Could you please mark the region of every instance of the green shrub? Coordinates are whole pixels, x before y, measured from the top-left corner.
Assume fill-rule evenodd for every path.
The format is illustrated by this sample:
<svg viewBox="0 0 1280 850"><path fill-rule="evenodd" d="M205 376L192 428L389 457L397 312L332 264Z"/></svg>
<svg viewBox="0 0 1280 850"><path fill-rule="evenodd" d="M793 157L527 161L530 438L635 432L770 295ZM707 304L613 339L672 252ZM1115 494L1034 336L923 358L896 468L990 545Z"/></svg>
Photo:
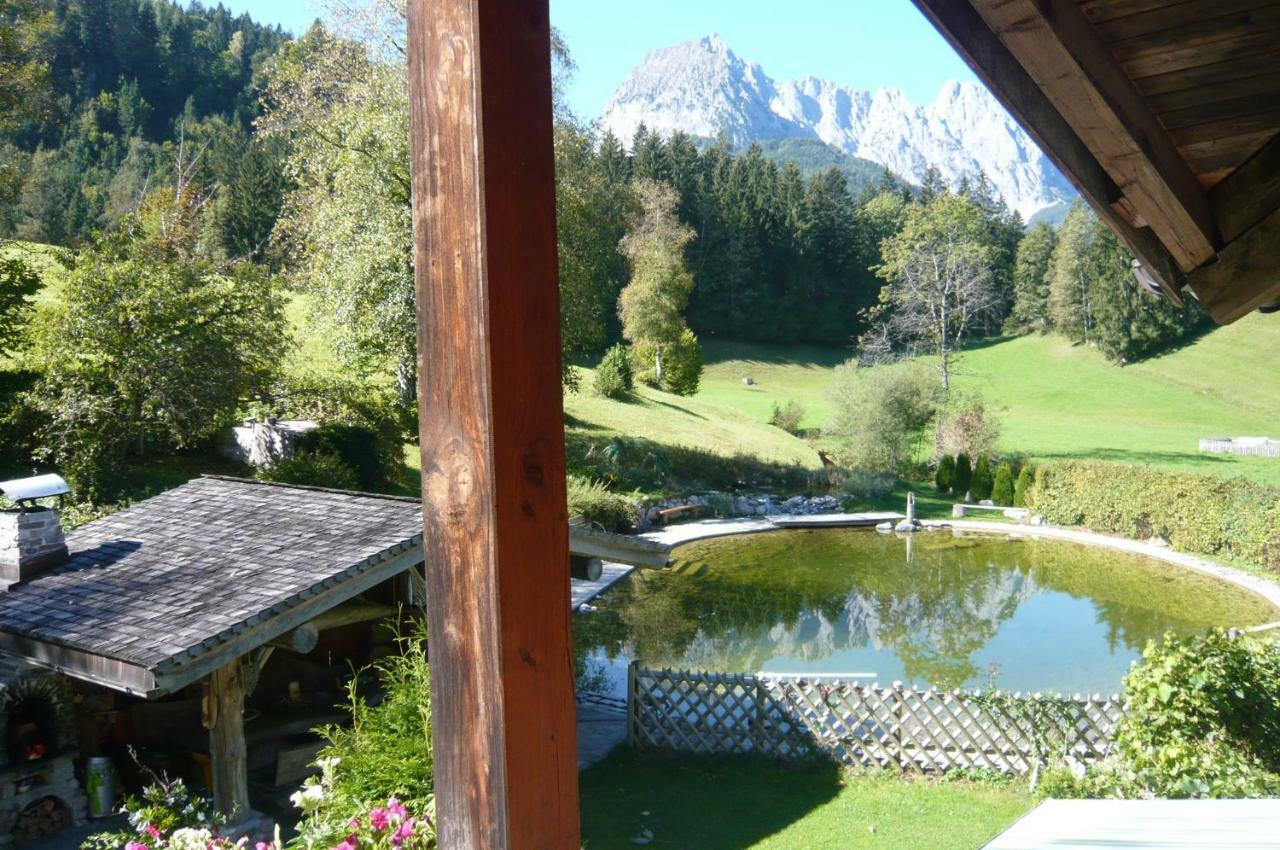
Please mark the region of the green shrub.
<svg viewBox="0 0 1280 850"><path fill-rule="evenodd" d="M608 349L595 370L593 389L596 394L613 399L623 399L633 388L633 376L630 359L626 346L620 343Z"/></svg>
<svg viewBox="0 0 1280 850"><path fill-rule="evenodd" d="M676 343L671 346L665 351L662 389L673 394L684 396L691 396L697 393L704 366L704 362L700 344L693 332L686 328Z"/></svg>
<svg viewBox="0 0 1280 850"><path fill-rule="evenodd" d="M1003 506L1011 506L1014 502L1014 484L1011 466L1008 462L1002 462L997 468L993 483L991 497L995 504Z"/></svg>
<svg viewBox="0 0 1280 850"><path fill-rule="evenodd" d="M733 491L745 489L765 489L796 494L829 490L829 483L824 472L795 465L766 461L752 454L740 453L729 456L694 447L669 445L638 437L600 436L580 431L567 431L566 438L569 470L576 475L601 480L613 488L626 491L637 490L649 493L684 493L710 490Z"/></svg>
<svg viewBox="0 0 1280 850"><path fill-rule="evenodd" d="M923 366L913 363L891 369L863 368L851 361L836 368L830 394L833 410L829 431L840 443L841 454L854 466L903 474L913 471L916 458L923 444L925 431L937 412L940 397L936 376Z"/></svg>
<svg viewBox="0 0 1280 850"><path fill-rule="evenodd" d="M843 493L847 496L846 505L861 507L873 504L883 499L892 493L896 482L894 477L887 473L853 469L842 471L840 486Z"/></svg>
<svg viewBox="0 0 1280 850"><path fill-rule="evenodd" d="M989 458L984 455L979 458L974 468L970 488L973 499L979 501L991 498L994 483L994 479Z"/></svg>
<svg viewBox="0 0 1280 850"><path fill-rule="evenodd" d="M1034 484L1027 492L1027 503L1050 522L1062 525L1083 525L1095 531L1117 533L1139 540L1158 535L1180 551L1235 557L1272 570L1280 569L1280 489L1240 479L1226 479L1205 475L1161 471L1119 464L1071 461L1038 467Z"/></svg>
<svg viewBox="0 0 1280 850"><path fill-rule="evenodd" d="M1167 634L1162 643L1149 642L1141 660L1124 679L1129 707L1115 734L1117 752L1128 779L1146 793L1171 797L1218 797L1269 796L1280 792L1280 655L1274 642L1247 636L1234 637L1221 630L1183 639Z"/></svg>
<svg viewBox="0 0 1280 850"><path fill-rule="evenodd" d="M1033 474L1029 465L1024 465L1019 473L1015 484L1013 502L1014 507L1027 507L1026 496L1033 483Z"/></svg>
<svg viewBox="0 0 1280 850"><path fill-rule="evenodd" d="M325 452L293 454L258 472L258 478L268 481L344 490L358 490L362 487L357 472L341 458L334 454Z"/></svg>
<svg viewBox="0 0 1280 850"><path fill-rule="evenodd" d="M797 434L801 430L801 426L806 414L806 410L800 402L793 400L789 400L781 407L775 402L772 407L772 411L769 423L770 424L792 434Z"/></svg>
<svg viewBox="0 0 1280 850"><path fill-rule="evenodd" d="M610 531L621 532L631 531L634 526L638 504L632 499L610 491L604 482L570 474L568 478L568 502L569 512L572 517L579 517L589 523L596 524Z"/></svg>
<svg viewBox="0 0 1280 850"><path fill-rule="evenodd" d="M337 458L355 474L356 490L381 491L397 489L403 480L403 450L398 427L389 420L382 428L368 424L336 423L326 424L305 433L298 438L294 446L295 457L310 455L329 455Z"/></svg>
<svg viewBox="0 0 1280 850"><path fill-rule="evenodd" d="M955 461L954 490L956 494L962 497L970 491L972 485L973 471L971 460L968 454L963 452L958 454Z"/></svg>
<svg viewBox="0 0 1280 850"><path fill-rule="evenodd" d="M949 493L956 487L956 463L950 455L943 455L939 462L934 478L935 486L940 493Z"/></svg>
<svg viewBox="0 0 1280 850"><path fill-rule="evenodd" d="M430 683L425 632L401 639L400 653L386 657L371 667L383 684L383 697L374 705L358 692L359 675L352 680L346 706L351 715L351 725L332 725L319 730L326 742L316 763L325 765L324 781L308 780L308 787L324 789L308 802L305 791L294 797L307 802L299 829L303 846L335 846L347 833L348 820L370 804L383 802L394 795L413 813L429 811L433 794L433 775Z"/></svg>

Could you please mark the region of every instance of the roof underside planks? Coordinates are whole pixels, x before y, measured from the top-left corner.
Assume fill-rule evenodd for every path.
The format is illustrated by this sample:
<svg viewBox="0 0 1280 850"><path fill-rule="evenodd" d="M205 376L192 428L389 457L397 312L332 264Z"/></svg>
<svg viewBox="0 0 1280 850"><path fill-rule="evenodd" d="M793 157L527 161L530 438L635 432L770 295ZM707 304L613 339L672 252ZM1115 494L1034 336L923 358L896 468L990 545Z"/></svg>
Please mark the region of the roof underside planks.
<svg viewBox="0 0 1280 850"><path fill-rule="evenodd" d="M1217 322L1226 324L1280 297L1280 97L1280 76L1273 72L1280 57L1280 3L1275 0L913 0L1048 154L1173 298L1187 285Z"/></svg>

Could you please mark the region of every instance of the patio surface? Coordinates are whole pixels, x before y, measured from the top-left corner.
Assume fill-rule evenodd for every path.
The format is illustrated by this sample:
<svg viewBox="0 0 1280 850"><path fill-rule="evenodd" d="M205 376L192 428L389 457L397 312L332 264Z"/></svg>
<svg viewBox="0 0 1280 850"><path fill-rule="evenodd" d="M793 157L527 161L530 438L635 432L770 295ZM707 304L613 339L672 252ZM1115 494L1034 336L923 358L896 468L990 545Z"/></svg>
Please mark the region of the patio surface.
<svg viewBox="0 0 1280 850"><path fill-rule="evenodd" d="M1280 799L1256 800L1046 800L989 843L983 850L1055 850L1062 847L1077 850L1242 850L1280 849Z"/></svg>

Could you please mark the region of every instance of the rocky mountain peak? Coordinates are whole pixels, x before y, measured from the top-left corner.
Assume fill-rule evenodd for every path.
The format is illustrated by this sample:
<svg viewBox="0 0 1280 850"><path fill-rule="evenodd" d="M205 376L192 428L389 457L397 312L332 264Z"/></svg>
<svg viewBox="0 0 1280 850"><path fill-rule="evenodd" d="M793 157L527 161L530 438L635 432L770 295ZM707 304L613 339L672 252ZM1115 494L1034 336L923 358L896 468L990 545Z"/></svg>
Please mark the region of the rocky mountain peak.
<svg viewBox="0 0 1280 850"><path fill-rule="evenodd" d="M1075 191L985 88L973 82L947 81L931 103L917 106L899 89L861 90L811 75L792 81L775 82L759 64L741 58L715 33L700 39L650 51L615 92L601 116L601 125L625 141L631 139L640 123L666 136L677 130L710 139L723 131L735 146L776 139L818 139L848 154L881 164L910 181L918 182L930 165L936 166L950 184L983 171L1009 205L1027 218L1039 210L1073 198Z"/></svg>

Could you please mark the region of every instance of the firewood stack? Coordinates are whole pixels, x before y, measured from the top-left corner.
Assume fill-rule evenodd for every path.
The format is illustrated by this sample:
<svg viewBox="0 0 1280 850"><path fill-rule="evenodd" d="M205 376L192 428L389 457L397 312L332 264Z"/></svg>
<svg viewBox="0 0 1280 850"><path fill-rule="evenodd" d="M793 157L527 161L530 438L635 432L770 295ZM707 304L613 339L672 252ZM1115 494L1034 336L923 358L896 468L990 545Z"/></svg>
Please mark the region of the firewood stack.
<svg viewBox="0 0 1280 850"><path fill-rule="evenodd" d="M26 807L18 817L11 833L13 844L20 845L28 841L54 834L72 823L72 815L69 809L54 797L47 797Z"/></svg>

